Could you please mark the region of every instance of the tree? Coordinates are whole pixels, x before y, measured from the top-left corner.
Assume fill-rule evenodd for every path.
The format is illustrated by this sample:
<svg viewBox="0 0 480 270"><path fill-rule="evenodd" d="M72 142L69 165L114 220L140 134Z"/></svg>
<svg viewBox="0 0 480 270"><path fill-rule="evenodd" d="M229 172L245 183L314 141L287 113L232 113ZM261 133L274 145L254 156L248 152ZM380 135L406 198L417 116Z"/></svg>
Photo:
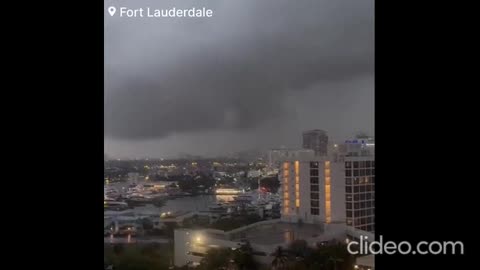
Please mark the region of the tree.
<svg viewBox="0 0 480 270"><path fill-rule="evenodd" d="M248 241L245 243L239 248L234 251L233 262L237 265L237 269L242 270L256 270L258 267L253 257L253 249L250 243Z"/></svg>
<svg viewBox="0 0 480 270"><path fill-rule="evenodd" d="M233 257L233 252L231 249L223 248L212 248L207 251L207 253L203 259L201 260L199 268L201 270L212 270L222 268L227 268L229 265L230 261Z"/></svg>
<svg viewBox="0 0 480 270"><path fill-rule="evenodd" d="M322 266L326 269L331 270L343 270L352 269L354 262L354 257L349 253L345 244L341 243L336 244L323 246L319 246L307 259L309 265L317 265Z"/></svg>
<svg viewBox="0 0 480 270"><path fill-rule="evenodd" d="M126 246L121 254L117 254L114 252L105 252L107 257L107 262L109 265L113 265L113 269L118 270L167 270L168 266L169 258L170 254L166 254L165 250L159 248L153 247L147 248L150 250L143 250L136 247Z"/></svg>
<svg viewBox="0 0 480 270"><path fill-rule="evenodd" d="M296 257L305 258L308 256L312 253L312 250L309 246L308 248L308 243L304 240L296 240L292 242L291 242L289 246L289 250L292 255Z"/></svg>
<svg viewBox="0 0 480 270"><path fill-rule="evenodd" d="M286 270L288 266L288 258L285 252L281 246L278 246L274 253L272 254L274 257L274 258L272 262L272 270Z"/></svg>
<svg viewBox="0 0 480 270"><path fill-rule="evenodd" d="M113 246L113 252L117 255L119 255L123 253L124 249L124 245L122 244L117 244Z"/></svg>

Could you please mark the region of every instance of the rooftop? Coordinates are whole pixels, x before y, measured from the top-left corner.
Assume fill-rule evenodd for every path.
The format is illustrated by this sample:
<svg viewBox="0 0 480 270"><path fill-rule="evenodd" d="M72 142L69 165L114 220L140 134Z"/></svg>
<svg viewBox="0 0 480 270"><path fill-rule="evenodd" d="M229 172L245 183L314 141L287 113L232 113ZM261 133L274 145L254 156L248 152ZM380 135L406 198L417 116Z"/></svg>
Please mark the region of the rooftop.
<svg viewBox="0 0 480 270"><path fill-rule="evenodd" d="M315 241L319 242L320 241L330 240L336 236L345 234L345 228L343 224L331 224L327 225L321 224L308 224L288 223L277 220L272 220L265 222L260 222L228 232L232 241L248 241L254 244L263 245L275 245L286 244L294 240L299 239Z"/></svg>
<svg viewBox="0 0 480 270"><path fill-rule="evenodd" d="M237 241L243 240L262 245L272 245L276 244L287 243L296 239L307 239L319 236L323 233L322 225L306 224L298 225L300 224L286 223L279 222L281 223L268 224L264 224L250 228L236 234L232 240Z"/></svg>

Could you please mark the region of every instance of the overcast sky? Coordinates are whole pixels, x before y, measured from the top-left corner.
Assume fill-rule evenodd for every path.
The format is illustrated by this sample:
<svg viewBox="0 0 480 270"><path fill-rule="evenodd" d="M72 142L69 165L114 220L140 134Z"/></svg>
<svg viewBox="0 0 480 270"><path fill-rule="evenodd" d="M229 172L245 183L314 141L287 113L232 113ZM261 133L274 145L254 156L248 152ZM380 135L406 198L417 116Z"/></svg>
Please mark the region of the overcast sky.
<svg viewBox="0 0 480 270"><path fill-rule="evenodd" d="M374 126L374 0L318 0L314 1L270 0L106 0L104 5L166 9L171 8L207 7L213 10L213 18L128 18L110 17L105 9L105 152L112 157L171 157L183 153L206 155L210 156L251 149L264 149L281 146L301 147L301 131L316 128L327 130L332 140L341 141L360 130L373 134Z"/></svg>

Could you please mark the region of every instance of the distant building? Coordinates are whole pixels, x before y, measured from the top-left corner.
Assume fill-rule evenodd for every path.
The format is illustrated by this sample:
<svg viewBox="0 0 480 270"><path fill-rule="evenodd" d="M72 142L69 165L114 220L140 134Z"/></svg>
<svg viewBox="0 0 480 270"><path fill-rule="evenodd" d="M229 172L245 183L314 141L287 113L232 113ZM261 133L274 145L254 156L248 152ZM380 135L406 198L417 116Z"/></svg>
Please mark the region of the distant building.
<svg viewBox="0 0 480 270"><path fill-rule="evenodd" d="M249 170L247 174L247 177L250 178L256 178L261 176L262 175L262 171L260 170Z"/></svg>
<svg viewBox="0 0 480 270"><path fill-rule="evenodd" d="M316 156L327 156L328 152L328 137L326 132L322 130L317 129L315 130L311 130L303 132L303 148L306 149L310 149L314 150L315 157Z"/></svg>

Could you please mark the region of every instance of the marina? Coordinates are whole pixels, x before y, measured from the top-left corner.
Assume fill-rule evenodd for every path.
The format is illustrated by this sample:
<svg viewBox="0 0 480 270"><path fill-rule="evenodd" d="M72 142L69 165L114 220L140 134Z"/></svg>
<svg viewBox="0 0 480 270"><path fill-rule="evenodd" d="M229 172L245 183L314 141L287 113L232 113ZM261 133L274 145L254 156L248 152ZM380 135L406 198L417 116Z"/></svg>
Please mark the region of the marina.
<svg viewBox="0 0 480 270"><path fill-rule="evenodd" d="M261 219L278 218L280 201L279 195L256 191L247 191L231 188L218 188L214 194L198 195L185 194L164 184L143 183L135 185L125 183L105 184L104 191L104 237L138 237L146 234L145 226L153 230L161 230L170 224L182 225L186 221L200 218L209 225L220 220L242 215L250 215L257 216ZM125 243L134 243L130 240ZM113 240L109 243L118 243Z"/></svg>

